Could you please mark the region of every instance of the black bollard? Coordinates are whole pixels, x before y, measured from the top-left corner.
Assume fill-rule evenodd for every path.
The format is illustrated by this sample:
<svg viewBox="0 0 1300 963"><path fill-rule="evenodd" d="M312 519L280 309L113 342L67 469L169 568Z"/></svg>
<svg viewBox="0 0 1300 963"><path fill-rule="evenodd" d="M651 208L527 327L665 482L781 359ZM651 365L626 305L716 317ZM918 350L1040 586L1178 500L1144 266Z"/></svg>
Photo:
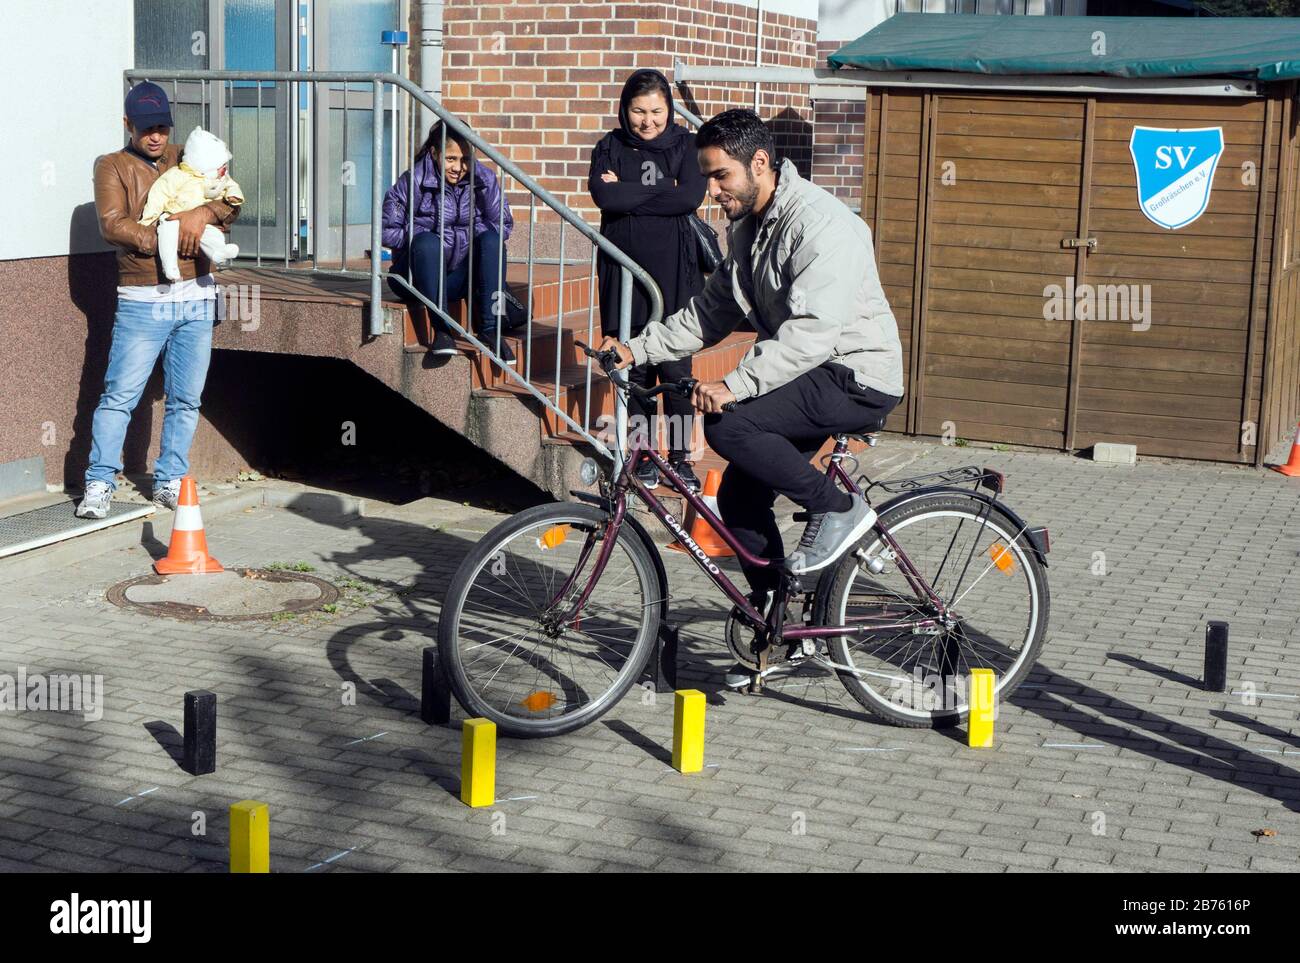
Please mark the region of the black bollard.
<svg viewBox="0 0 1300 963"><path fill-rule="evenodd" d="M1229 626L1226 621L1208 621L1206 629L1206 639L1204 661L1204 686L1207 691L1225 692L1227 688L1227 661Z"/></svg>
<svg viewBox="0 0 1300 963"><path fill-rule="evenodd" d="M651 659L653 664L649 668L653 674L654 692L659 693L676 691L677 685L677 662L679 635L677 628L666 622L661 622Z"/></svg>
<svg viewBox="0 0 1300 963"><path fill-rule="evenodd" d="M216 694L205 690L197 690L184 693L183 769L192 775L200 775L214 772L216 768Z"/></svg>
<svg viewBox="0 0 1300 963"><path fill-rule="evenodd" d="M423 648L422 671L421 718L426 724L444 724L450 722L450 692L440 666L436 645Z"/></svg>

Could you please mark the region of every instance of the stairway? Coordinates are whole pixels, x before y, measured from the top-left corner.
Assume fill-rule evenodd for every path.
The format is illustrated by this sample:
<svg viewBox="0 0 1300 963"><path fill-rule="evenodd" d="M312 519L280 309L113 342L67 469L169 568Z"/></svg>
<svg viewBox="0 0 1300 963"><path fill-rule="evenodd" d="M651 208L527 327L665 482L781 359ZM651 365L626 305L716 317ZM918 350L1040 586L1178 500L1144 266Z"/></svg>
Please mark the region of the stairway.
<svg viewBox="0 0 1300 963"><path fill-rule="evenodd" d="M214 348L344 358L361 368L523 476L562 500L581 485L577 469L591 447L535 398L498 369L467 342L459 341L459 355L444 359L428 355L429 334L425 310L410 311L385 288L384 311L394 333L371 339L364 334L369 282L329 272L243 267L221 272L220 285L256 287L261 312L256 326L225 320L214 329ZM559 266L537 263L533 266L531 379L535 387L582 425L590 396L590 432L598 436L602 415L613 425L614 396L606 378L593 366L589 389L587 367L574 340L587 342L599 340L600 311L588 312L595 292L587 265L565 265L562 325L557 324L560 288ZM718 380L734 367L755 339L751 332L738 332L694 356L695 376ZM527 264L511 263L507 267L506 285L521 302L528 296ZM530 368L522 329L504 338L516 352L520 375ZM723 466L721 460L708 450L695 468L702 478L707 468ZM452 317L465 327L466 306L463 301L448 307ZM657 493L681 517L680 499L660 488Z"/></svg>
<svg viewBox="0 0 1300 963"><path fill-rule="evenodd" d="M613 388L600 370L593 365L589 377L586 359L574 342L579 340L594 346L601 339L599 306L589 311L595 293L588 266L569 265L565 268L562 324L557 324L560 286L558 266L534 265L531 339L533 355L530 366L524 328L502 338L516 352L518 373L527 373L536 388L568 415L599 438L602 424L613 425L615 402ZM471 365L473 397L481 403L493 399L510 399L531 414L544 447L585 450L585 442L553 413L466 342L458 338L458 346ZM704 380L717 380L733 369L755 340L753 332L737 332L693 357L693 373ZM407 313L404 351L422 355L430 338L424 311L417 309L418 321ZM526 265L513 263L507 270L506 284L522 303L527 293ZM706 448L696 467L702 478L704 469L725 467L720 458ZM448 311L464 327L467 306L461 301ZM678 497L660 488L661 498L682 501ZM567 491L553 493L567 498ZM557 359L559 371L557 400Z"/></svg>

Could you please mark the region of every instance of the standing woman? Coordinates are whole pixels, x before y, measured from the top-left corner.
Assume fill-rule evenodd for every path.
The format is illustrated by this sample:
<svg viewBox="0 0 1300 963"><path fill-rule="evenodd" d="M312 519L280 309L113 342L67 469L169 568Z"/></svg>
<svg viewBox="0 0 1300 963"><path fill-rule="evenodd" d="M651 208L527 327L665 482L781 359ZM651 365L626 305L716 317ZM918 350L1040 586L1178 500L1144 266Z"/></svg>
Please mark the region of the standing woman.
<svg viewBox="0 0 1300 963"><path fill-rule="evenodd" d="M620 98L619 126L605 135L593 149L589 180L590 195L602 212L600 232L650 274L662 292L664 318L685 306L704 286L690 219L704 199L706 185L698 167L694 134L674 122L672 90L662 73L649 69L635 71L626 82ZM700 483L685 458L690 442L693 410L687 397L662 395L669 419L670 464L696 492ZM601 251L598 261L602 330L606 335L618 336L621 267ZM641 365L628 369L631 380L646 387L691 376L691 358L671 362ZM639 334L648 321L650 303L640 285L632 284L631 334ZM658 405L629 398L629 414L642 417L650 427ZM659 484L659 471L647 459L637 470L638 478L650 489ZM651 439L658 436L651 426Z"/></svg>
<svg viewBox="0 0 1300 963"><path fill-rule="evenodd" d="M474 327L477 338L495 351L498 316L505 318L506 297L496 297L499 273L504 287L505 256L501 228L507 241L513 230L513 217L496 175L473 157L472 144L449 128L445 135L445 157L440 156L443 149L443 121L436 122L417 153L411 170L402 173L387 193L383 202L382 243L395 253L390 274L405 274L410 266L414 287L432 302L445 308L473 293L468 314L471 318L476 301L480 317ZM456 354L456 346L444 322L430 311L433 333L431 354ZM412 189L415 195L411 244L407 245L408 206ZM515 364L514 354L503 340L499 356L508 364ZM403 301L410 299L409 292L389 279L390 286ZM439 278L446 280L446 301L440 301ZM469 277L471 244L474 278ZM470 164L474 172L471 198ZM442 197L445 170L446 196Z"/></svg>

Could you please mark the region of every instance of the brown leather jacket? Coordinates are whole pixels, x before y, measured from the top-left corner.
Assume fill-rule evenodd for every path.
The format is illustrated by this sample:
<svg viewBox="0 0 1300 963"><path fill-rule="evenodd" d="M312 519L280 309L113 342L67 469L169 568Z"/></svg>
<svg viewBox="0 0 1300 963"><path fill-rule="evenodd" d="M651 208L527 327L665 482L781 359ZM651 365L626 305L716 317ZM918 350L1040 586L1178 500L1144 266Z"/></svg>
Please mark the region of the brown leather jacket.
<svg viewBox="0 0 1300 963"><path fill-rule="evenodd" d="M119 285L167 284L156 254L157 242L156 226L145 226L138 223L143 213L148 191L161 174L180 163L182 149L170 143L154 167L127 149L100 156L94 164L94 195L101 233L104 239L118 248ZM178 259L183 279L191 279L211 273L211 263L200 251L196 257ZM217 217L217 225L224 230L237 218L238 208L218 199L207 204Z"/></svg>

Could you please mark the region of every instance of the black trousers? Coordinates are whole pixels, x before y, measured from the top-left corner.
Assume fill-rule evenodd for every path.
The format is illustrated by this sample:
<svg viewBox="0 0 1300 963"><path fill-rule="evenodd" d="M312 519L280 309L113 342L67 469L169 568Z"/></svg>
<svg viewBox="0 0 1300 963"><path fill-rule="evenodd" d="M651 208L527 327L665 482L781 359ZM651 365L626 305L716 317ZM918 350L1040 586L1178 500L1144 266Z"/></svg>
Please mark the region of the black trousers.
<svg viewBox="0 0 1300 963"><path fill-rule="evenodd" d="M900 398L859 386L850 368L829 361L773 391L740 403L734 412L704 416L704 430L709 446L728 462L717 497L720 516L746 549L761 557L784 558L785 552L773 509L777 495L784 495L811 513L842 510L846 492L809 461L829 436L842 432L864 432L878 429ZM775 588L779 577L775 570L742 567L753 590L762 591Z"/></svg>
<svg viewBox="0 0 1300 963"><path fill-rule="evenodd" d="M690 449L695 411L687 397L674 393L666 393L661 396L665 413L669 418L666 435L670 451L670 461L682 460ZM674 361L632 366L629 370L629 380L648 390L660 383L676 381L692 376L692 364L690 356ZM657 412L659 398L643 400L629 394L628 403L629 418L645 419L641 422L649 433L653 445L659 437L653 419ZM633 433L636 423L629 422L629 434Z"/></svg>

